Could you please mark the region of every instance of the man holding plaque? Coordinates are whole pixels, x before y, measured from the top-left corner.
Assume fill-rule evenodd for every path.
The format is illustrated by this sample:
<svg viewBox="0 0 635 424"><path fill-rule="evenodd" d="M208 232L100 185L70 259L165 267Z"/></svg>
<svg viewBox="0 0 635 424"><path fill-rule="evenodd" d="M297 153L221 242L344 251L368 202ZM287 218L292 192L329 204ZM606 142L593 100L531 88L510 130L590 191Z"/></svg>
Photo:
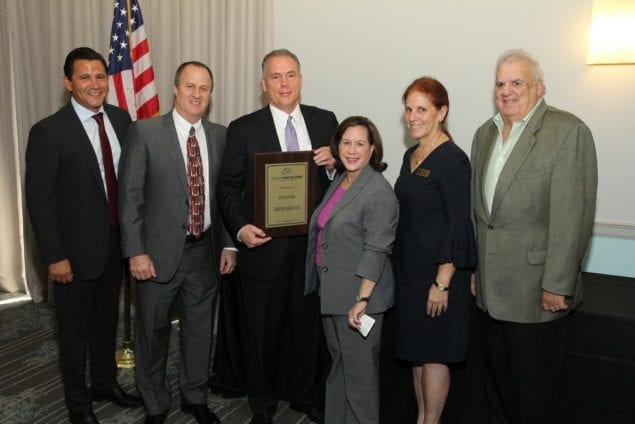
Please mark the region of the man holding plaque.
<svg viewBox="0 0 635 424"><path fill-rule="evenodd" d="M247 325L248 346L244 346L248 399L253 412L252 423L271 423L277 406L277 399L289 398L292 408L305 414L314 421L323 422L323 414L316 405L323 405L324 388L320 354L326 354L320 342L323 338L317 294L303 297L307 239L306 234L274 237L265 229L255 225L255 203L256 185L263 184L254 177L254 158L256 154L297 151L313 151L312 161L319 167L314 185L310 187L319 202L334 175L334 160L327 144L338 122L332 112L300 104L302 77L299 60L293 53L285 49L269 52L263 59L261 87L269 102L269 106L234 120L228 127L228 139L219 176L219 200L222 214L231 235L235 237L239 248L238 259ZM280 383L279 362L290 371L288 384Z"/></svg>

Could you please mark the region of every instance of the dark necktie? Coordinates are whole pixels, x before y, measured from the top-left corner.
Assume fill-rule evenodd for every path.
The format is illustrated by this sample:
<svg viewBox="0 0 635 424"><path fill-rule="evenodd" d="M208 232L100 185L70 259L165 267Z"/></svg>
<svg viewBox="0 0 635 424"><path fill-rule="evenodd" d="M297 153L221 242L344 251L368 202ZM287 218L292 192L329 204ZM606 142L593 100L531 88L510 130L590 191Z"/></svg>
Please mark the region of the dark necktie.
<svg viewBox="0 0 635 424"><path fill-rule="evenodd" d="M199 147L195 134L195 128L191 127L187 143L188 169L187 169L189 189L189 233L198 239L203 231L204 225L205 189L203 173L203 165Z"/></svg>
<svg viewBox="0 0 635 424"><path fill-rule="evenodd" d="M118 226L117 203L117 182L111 148L104 124L103 114L101 112L92 116L97 121L98 125L103 164L106 183L109 222L112 227L117 228Z"/></svg>
<svg viewBox="0 0 635 424"><path fill-rule="evenodd" d="M285 140L287 148L287 151L299 151L299 143L297 138L297 134L293 125L292 120L293 119L291 115L289 115L286 126L285 131Z"/></svg>

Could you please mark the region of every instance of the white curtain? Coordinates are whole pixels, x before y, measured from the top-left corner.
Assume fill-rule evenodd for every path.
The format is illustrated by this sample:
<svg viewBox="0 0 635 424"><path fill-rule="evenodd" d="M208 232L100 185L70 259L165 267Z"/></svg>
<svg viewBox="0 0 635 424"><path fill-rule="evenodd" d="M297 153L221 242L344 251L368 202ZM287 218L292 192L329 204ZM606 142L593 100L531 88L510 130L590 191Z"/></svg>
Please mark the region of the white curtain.
<svg viewBox="0 0 635 424"><path fill-rule="evenodd" d="M0 256L0 292L28 291L36 302L45 295L46 277L23 203L24 157L29 129L36 122L60 108L68 99L62 83L64 57L72 49L79 46L89 46L100 52L108 59L109 38L114 6L112 0L0 0L0 115ZM262 106L259 83L261 58L272 48L272 0L139 0L150 48L162 114L172 108L172 80L177 66L183 61L198 60L209 65L214 74L213 106L209 119L226 125L233 119Z"/></svg>

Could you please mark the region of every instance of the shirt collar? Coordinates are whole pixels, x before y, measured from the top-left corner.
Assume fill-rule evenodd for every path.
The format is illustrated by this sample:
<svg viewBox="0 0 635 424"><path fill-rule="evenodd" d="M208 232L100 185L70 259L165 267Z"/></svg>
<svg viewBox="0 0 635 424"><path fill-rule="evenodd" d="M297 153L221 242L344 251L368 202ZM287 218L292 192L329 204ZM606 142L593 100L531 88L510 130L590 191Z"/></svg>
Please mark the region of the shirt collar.
<svg viewBox="0 0 635 424"><path fill-rule="evenodd" d="M195 131L198 131L202 124L202 120L200 119L193 124L188 121L179 114L176 109L174 109L172 114L175 125L178 131L188 134L191 127L195 127Z"/></svg>
<svg viewBox="0 0 635 424"><path fill-rule="evenodd" d="M281 110L275 106L271 104L269 104L270 109L274 120L278 120L286 122L289 115L291 115L296 122L302 121L302 116L299 103L290 114Z"/></svg>
<svg viewBox="0 0 635 424"><path fill-rule="evenodd" d="M544 98L541 98L525 117L521 119L514 122L513 124L519 123L521 125L526 125L533 115L538 107L540 105L544 102ZM500 130L503 126L503 119L499 111L492 119L496 125Z"/></svg>
<svg viewBox="0 0 635 424"><path fill-rule="evenodd" d="M100 112L105 114L103 104L100 108L98 112L93 111L80 104L75 98L71 96L71 103L74 110L77 115L82 123L84 123L93 118L94 115Z"/></svg>

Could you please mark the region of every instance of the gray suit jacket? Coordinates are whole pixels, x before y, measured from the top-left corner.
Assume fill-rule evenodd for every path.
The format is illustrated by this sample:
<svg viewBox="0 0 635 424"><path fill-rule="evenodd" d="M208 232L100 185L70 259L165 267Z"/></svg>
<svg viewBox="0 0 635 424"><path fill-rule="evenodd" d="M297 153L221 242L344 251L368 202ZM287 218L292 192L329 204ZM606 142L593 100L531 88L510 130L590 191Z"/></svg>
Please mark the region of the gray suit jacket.
<svg viewBox="0 0 635 424"><path fill-rule="evenodd" d="M354 303L359 290L362 277L377 282L366 312L372 314L384 312L394 304L394 278L390 256L398 219L398 202L391 187L382 174L373 170L370 166L366 166L333 209L324 228L321 241L321 263L319 284L322 314L345 315ZM305 294L318 290L318 271L315 262L317 235L316 222L318 215L344 178L343 173L331 185L311 218L308 241L307 266L305 285Z"/></svg>
<svg viewBox="0 0 635 424"><path fill-rule="evenodd" d="M184 248L188 221L188 186L185 163L179 144L171 110L167 115L152 119L137 121L130 128L120 161L119 178L119 210L122 245L124 258L147 253L152 258L157 274L154 281L167 282L175 275ZM218 271L218 257L223 247L233 246L218 211L215 186L226 139L226 127L203 120L203 126L205 131L210 165L207 171L206 186L207 190L206 205L211 208L212 236L214 243L214 253L210 259L214 262L214 269Z"/></svg>
<svg viewBox="0 0 635 424"><path fill-rule="evenodd" d="M566 296L570 311L581 302L582 294L581 265L592 231L596 205L597 167L594 142L589 128L576 116L549 106L542 101L528 123L502 170L495 191L491 214L484 202L483 187L490 154L499 130L490 118L476 131L472 145L473 199L479 259L477 291L477 305L496 319L522 323L546 322L562 317L566 312L553 313L543 310L541 299L542 290Z"/></svg>

